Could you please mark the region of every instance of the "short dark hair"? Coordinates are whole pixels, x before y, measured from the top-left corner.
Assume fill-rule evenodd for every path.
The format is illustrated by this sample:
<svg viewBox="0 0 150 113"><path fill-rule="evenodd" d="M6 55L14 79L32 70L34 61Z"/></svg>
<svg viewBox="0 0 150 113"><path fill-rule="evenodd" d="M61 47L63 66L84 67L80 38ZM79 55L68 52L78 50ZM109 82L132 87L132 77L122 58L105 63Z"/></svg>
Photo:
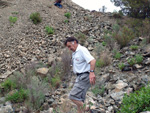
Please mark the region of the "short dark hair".
<svg viewBox="0 0 150 113"><path fill-rule="evenodd" d="M78 44L78 40L76 38L72 37L67 37L66 41L64 43L65 47L67 45L67 41L68 42L76 41Z"/></svg>

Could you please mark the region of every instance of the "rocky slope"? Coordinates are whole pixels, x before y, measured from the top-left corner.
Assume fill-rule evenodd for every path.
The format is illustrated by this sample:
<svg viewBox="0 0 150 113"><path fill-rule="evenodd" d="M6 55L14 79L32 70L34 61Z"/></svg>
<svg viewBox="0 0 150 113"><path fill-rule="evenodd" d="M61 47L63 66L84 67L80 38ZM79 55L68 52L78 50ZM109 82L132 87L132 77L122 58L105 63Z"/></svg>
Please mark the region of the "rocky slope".
<svg viewBox="0 0 150 113"><path fill-rule="evenodd" d="M64 47L63 42L67 36L73 36L80 32L84 33L90 40L87 39L85 46L94 54L94 44L103 41L102 37L105 29L112 29L112 24L116 21L110 18L112 14L104 14L96 11L91 12L82 8L68 0L63 1L63 7L61 10L53 5L54 1L46 0L1 0L0 3L0 53L0 77L2 81L4 79L14 71L18 69L24 68L25 65L33 61L39 61L49 64L53 59L59 60ZM126 93L128 94L140 88L143 84L147 84L150 79L150 50L150 46L148 45L135 51L131 51L130 47L126 47L119 51L123 54L121 61L113 59L111 65L105 68L99 68L97 71L97 85L105 88L104 94L95 96L91 91L88 92L87 97L86 103L92 102L93 104L92 108L95 113L115 113L120 106L122 97ZM65 106L65 108L74 108L75 110L75 105L70 102L67 98L67 95L70 89L63 87L52 93L46 95L45 110L39 112L44 113L48 113L58 104L61 106ZM141 65L135 65L134 68L127 65L124 72L120 71L117 66L119 62L127 62L127 60L137 54L141 54L145 57ZM38 25L34 25L29 18L30 14L34 12L39 12L42 18L42 22ZM1 106L0 112L8 111L15 112L12 106L12 103L8 102ZM55 33L52 35L47 35L45 31L45 26L47 25L51 26L55 29ZM8 21L9 16L16 16L18 19L16 23L12 26ZM68 23L63 22L67 19L63 14L67 12L71 12L71 17ZM141 38L137 38L129 45L134 44L139 45ZM73 76L71 81L67 87L71 87L73 83L74 78ZM20 113L24 111L25 107L19 109ZM74 112L69 110L60 111L66 113L69 112ZM1 97L0 101L4 101ZM70 103L65 105L64 103Z"/></svg>

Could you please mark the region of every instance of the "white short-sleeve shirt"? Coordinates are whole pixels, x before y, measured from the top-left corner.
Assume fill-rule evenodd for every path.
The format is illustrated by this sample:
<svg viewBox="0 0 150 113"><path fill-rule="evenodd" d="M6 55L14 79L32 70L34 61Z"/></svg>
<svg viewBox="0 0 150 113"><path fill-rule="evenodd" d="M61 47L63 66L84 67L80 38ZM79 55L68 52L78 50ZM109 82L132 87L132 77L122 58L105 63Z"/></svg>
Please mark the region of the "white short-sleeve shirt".
<svg viewBox="0 0 150 113"><path fill-rule="evenodd" d="M72 57L73 67L73 71L76 75L76 73L81 73L85 72L90 71L90 61L94 59L94 58L90 53L87 48L84 47L78 44L76 51L72 53Z"/></svg>

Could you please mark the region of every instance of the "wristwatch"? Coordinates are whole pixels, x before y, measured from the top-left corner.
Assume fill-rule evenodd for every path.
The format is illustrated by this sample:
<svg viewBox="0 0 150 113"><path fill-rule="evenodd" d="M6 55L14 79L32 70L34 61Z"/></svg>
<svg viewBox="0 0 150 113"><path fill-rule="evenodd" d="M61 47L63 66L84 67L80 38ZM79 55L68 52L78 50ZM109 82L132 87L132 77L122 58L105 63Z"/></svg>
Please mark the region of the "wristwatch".
<svg viewBox="0 0 150 113"><path fill-rule="evenodd" d="M90 72L94 72L94 70L90 70Z"/></svg>

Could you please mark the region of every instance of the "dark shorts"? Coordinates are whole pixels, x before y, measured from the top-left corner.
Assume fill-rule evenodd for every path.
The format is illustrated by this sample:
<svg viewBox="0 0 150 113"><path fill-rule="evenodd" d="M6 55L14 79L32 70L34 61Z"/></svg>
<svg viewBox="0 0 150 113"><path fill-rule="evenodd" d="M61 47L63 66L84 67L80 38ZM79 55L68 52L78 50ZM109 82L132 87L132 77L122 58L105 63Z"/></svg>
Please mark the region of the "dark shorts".
<svg viewBox="0 0 150 113"><path fill-rule="evenodd" d="M85 74L82 74L78 76L77 77L74 85L71 91L70 90L69 98L74 100L83 101L84 102L87 90L88 90L91 85L90 86L89 75L88 73L83 73Z"/></svg>

